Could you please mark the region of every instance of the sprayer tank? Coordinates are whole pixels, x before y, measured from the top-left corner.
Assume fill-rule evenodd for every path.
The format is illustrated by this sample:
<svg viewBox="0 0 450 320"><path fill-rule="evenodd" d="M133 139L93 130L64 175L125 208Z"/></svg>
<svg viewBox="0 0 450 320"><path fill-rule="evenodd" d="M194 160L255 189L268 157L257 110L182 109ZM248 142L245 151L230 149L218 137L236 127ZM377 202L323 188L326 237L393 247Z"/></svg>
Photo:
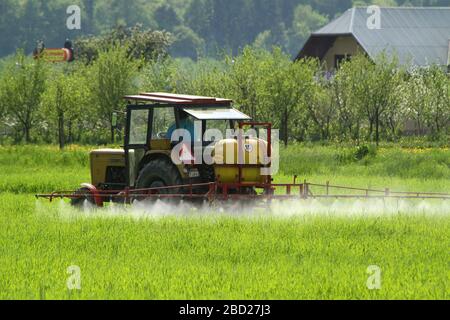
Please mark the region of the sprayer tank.
<svg viewBox="0 0 450 320"><path fill-rule="evenodd" d="M234 139L226 139L219 142L215 145L214 152L214 168L217 181L223 183L234 183L239 182L239 164L242 169L242 182L247 183L263 183L267 177L261 175L261 168L268 164L268 144L266 141L259 139L252 138L250 139L245 139L241 145L241 151L239 154L239 142Z"/></svg>

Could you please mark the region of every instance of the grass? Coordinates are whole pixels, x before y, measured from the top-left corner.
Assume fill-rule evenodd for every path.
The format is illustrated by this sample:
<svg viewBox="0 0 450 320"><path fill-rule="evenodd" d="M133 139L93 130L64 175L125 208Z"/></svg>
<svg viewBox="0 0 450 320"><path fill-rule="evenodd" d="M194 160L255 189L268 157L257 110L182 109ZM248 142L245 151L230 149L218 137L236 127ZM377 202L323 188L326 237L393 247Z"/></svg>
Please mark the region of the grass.
<svg viewBox="0 0 450 320"><path fill-rule="evenodd" d="M82 183L90 180L89 169L89 147L72 147L62 152L59 151L57 147L51 146L16 146L14 147L0 147L0 192L23 193L31 193L50 192L56 190L71 190L78 187Z"/></svg>
<svg viewBox="0 0 450 320"><path fill-rule="evenodd" d="M0 299L282 299L450 299L448 246L450 242L450 219L446 212L439 214L400 212L394 215L342 217L334 215L307 214L278 218L271 215L254 217L223 215L173 216L147 219L125 215L105 217L100 212L91 216L73 211L60 203L49 204L35 201L32 194L57 189L74 189L82 182L89 180L87 148L76 147L62 153L51 147L25 147L0 147ZM361 160L353 160L354 148L295 146L282 151L284 161L281 165L283 172L276 179L289 181L294 172L311 181L318 182L330 181L363 187L389 185L408 190L450 191L449 167L450 155L446 148L418 150L387 147ZM82 291L69 291L66 286L67 268L74 264L81 268ZM368 290L366 286L368 265L378 265L382 271L382 290ZM442 167L438 174L426 163L437 163Z"/></svg>
<svg viewBox="0 0 450 320"><path fill-rule="evenodd" d="M280 155L281 160L280 169L283 173L291 175L296 174L308 176L321 175L361 176L372 177L395 177L404 179L413 178L425 180L432 179L445 179L450 180L450 152L449 148L401 148L394 146L385 146L377 150L373 147L369 147L368 154L361 159L357 159L358 148L352 147L326 146L314 146L297 145L286 148L281 148Z"/></svg>

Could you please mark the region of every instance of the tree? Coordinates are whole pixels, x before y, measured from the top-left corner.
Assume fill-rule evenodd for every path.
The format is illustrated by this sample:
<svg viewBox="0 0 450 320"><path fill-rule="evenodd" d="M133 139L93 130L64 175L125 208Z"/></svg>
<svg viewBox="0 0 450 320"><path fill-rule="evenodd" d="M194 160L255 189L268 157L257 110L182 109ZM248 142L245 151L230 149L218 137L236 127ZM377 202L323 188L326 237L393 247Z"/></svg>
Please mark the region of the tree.
<svg viewBox="0 0 450 320"><path fill-rule="evenodd" d="M426 97L427 107L427 123L430 128L433 137L438 138L445 133L447 127L447 131L450 124L450 82L448 77L439 66L433 65L427 71L424 76L424 80L429 92Z"/></svg>
<svg viewBox="0 0 450 320"><path fill-rule="evenodd" d="M51 128L56 128L57 136L60 149L64 148L67 141L73 142L73 134L72 127L74 123L82 119L83 116L93 111L89 107L90 103L89 98L90 98L89 91L83 72L78 70L78 71L65 70L61 71L54 70L54 74L49 83L42 99L42 110L45 115L44 120L49 123ZM79 64L77 68L83 68Z"/></svg>
<svg viewBox="0 0 450 320"><path fill-rule="evenodd" d="M287 51L292 55L296 55L301 47L306 41L312 32L316 31L321 27L328 23L328 18L313 10L310 5L300 5L295 8L293 16L292 27L288 32L289 36L288 40L284 44Z"/></svg>
<svg viewBox="0 0 450 320"><path fill-rule="evenodd" d="M336 16L339 13L343 12L349 8L351 8L353 0L337 0L333 1L325 0L312 0L310 5L314 8L313 9L325 15L332 17Z"/></svg>
<svg viewBox="0 0 450 320"><path fill-rule="evenodd" d="M287 147L290 138L297 127L301 127L302 130L306 130L307 124L307 108L309 96L314 89L314 77L317 72L317 63L313 60L305 59L297 61L293 63L288 55L282 53L280 48L275 48L269 60L266 60L268 73L266 77L261 80L259 90L260 102L264 107L266 113L277 120L281 130L281 138Z"/></svg>
<svg viewBox="0 0 450 320"><path fill-rule="evenodd" d="M26 53L31 52L35 47L36 41L40 40L44 40L47 45L51 47L58 45L62 46L66 34L61 35L61 30L65 30L65 20L60 18L66 17L66 11L67 5L58 1L30 0L26 0L19 5L22 10L19 9L20 14L18 17L18 21L15 21L15 30L12 32L17 32L18 36L16 47L24 48Z"/></svg>
<svg viewBox="0 0 450 320"><path fill-rule="evenodd" d="M16 27L15 22L18 17L18 12L17 7L13 0L2 0L0 3L0 36L0 53L0 57L10 53L14 52L17 39L17 34L15 34L14 29Z"/></svg>
<svg viewBox="0 0 450 320"><path fill-rule="evenodd" d="M380 137L381 121L384 114L389 108L392 102L397 101L391 97L396 94L397 82L398 78L396 76L398 68L398 61L396 57L389 59L384 52L375 59L375 63L370 64L365 79L362 83L366 90L362 90L367 93L359 97L361 102L365 107L370 124L371 130L375 124L375 140L377 145L380 143Z"/></svg>
<svg viewBox="0 0 450 320"><path fill-rule="evenodd" d="M233 98L243 111L247 113L255 120L270 121L281 129L281 137L286 146L291 138L298 133L303 137L306 130L307 110L306 106L308 97L307 93L314 89L314 76L317 71L318 64L313 60L303 60L293 63L288 55L284 54L280 48L274 48L272 52L246 47L241 55L231 60L230 79L231 83L230 88L233 93Z"/></svg>
<svg viewBox="0 0 450 320"><path fill-rule="evenodd" d="M245 47L242 54L236 57L228 57L227 59L230 69L230 73L231 89L233 93L233 98L243 111L247 113L255 120L259 120L261 114L257 111L258 103L258 91L259 81L264 78L267 68L263 68L264 60L268 58L269 52L258 50L250 47Z"/></svg>
<svg viewBox="0 0 450 320"><path fill-rule="evenodd" d="M154 18L160 29L169 31L173 31L175 27L179 26L182 22L180 18L176 12L171 5L167 4L163 4L159 6L156 9L153 14Z"/></svg>
<svg viewBox="0 0 450 320"><path fill-rule="evenodd" d="M308 114L308 118L310 118L313 124L314 130L313 135L317 134L321 141L329 140L331 135L331 127L336 117L336 111L333 104L333 99L331 85L325 78L318 76L315 83L309 86L309 91L305 92L305 104ZM321 69L317 64L314 69L319 70Z"/></svg>
<svg viewBox="0 0 450 320"><path fill-rule="evenodd" d="M185 24L190 28L205 41L207 52L211 55L215 55L222 50L236 54L246 45L253 42L258 34L263 31L269 29L271 24L280 22L278 18L274 21L272 11L274 0L258 0L260 1L248 0L231 1L221 0L192 0L184 15ZM261 13L266 13L266 16L262 16Z"/></svg>
<svg viewBox="0 0 450 320"><path fill-rule="evenodd" d="M91 93L96 107L97 107L100 119L110 127L111 141L113 144L115 141L115 129L112 121L113 113L122 110L124 105L123 96L135 91L133 87L137 86L133 82L137 75L136 74L140 61L131 59L128 54L128 48L116 45L107 51L102 51L90 70L89 79Z"/></svg>
<svg viewBox="0 0 450 320"><path fill-rule="evenodd" d="M431 130L432 135L437 138L444 134L450 121L450 97L449 78L440 67L434 65L427 69L416 69L411 72L410 80L406 89L405 104L409 115L416 123L419 134L424 134L427 128Z"/></svg>
<svg viewBox="0 0 450 320"><path fill-rule="evenodd" d="M86 13L87 18L86 27L85 27L88 34L90 34L94 33L95 29L95 22L94 24L95 18L95 13L94 0L83 0L84 6Z"/></svg>
<svg viewBox="0 0 450 320"><path fill-rule="evenodd" d="M357 92L356 88L358 84L359 79L362 75L361 68L357 68L353 65L357 62L353 61L352 63L348 62L343 63L336 74L330 81L333 99L333 105L335 108L338 120L336 125L337 135L339 137L343 140L348 139L353 139L359 141L361 133L361 127L363 119L363 112L362 107L357 100Z"/></svg>
<svg viewBox="0 0 450 320"><path fill-rule="evenodd" d="M180 57L188 57L194 60L198 58L200 54L204 52L205 42L193 31L189 28L184 26L179 26L174 28L173 32L174 34L174 41L170 49L173 56Z"/></svg>
<svg viewBox="0 0 450 320"><path fill-rule="evenodd" d="M284 23L280 23L280 24L273 26L271 30L267 30L259 34L256 38L253 44L256 48L263 49L269 51L274 47L279 47L285 49L288 42L288 32L285 27Z"/></svg>
<svg viewBox="0 0 450 320"><path fill-rule="evenodd" d="M213 19L213 12L212 1L206 0L192 0L184 16L186 24L189 27L197 34L208 42L213 41L210 27Z"/></svg>
<svg viewBox="0 0 450 320"><path fill-rule="evenodd" d="M190 78L186 76L186 85L182 88L178 88L178 90L188 90L186 91L198 95L235 98L234 94L231 89L231 85L229 69L227 67L225 63L215 63L210 60L202 59L195 66Z"/></svg>
<svg viewBox="0 0 450 320"><path fill-rule="evenodd" d="M132 58L137 59L144 59L144 61L149 61L158 57L167 55L167 50L172 41L169 33L161 31L153 31L149 29L144 29L142 25L138 24L133 27L118 26L109 32L101 36L93 36L78 38L74 44L76 57L88 64L92 63L98 57L100 52L107 50L111 47L111 44L117 44L127 48L127 55Z"/></svg>
<svg viewBox="0 0 450 320"><path fill-rule="evenodd" d="M26 143L31 143L31 131L35 125L37 120L37 115L41 100L41 96L45 89L47 75L47 71L43 63L43 61L27 59L23 53L19 51L16 55L14 60L7 67L0 81L1 87L1 91L0 103L4 106L7 115L13 125L19 128Z"/></svg>
<svg viewBox="0 0 450 320"><path fill-rule="evenodd" d="M172 81L176 73L181 73L177 62L169 57L165 57L167 58L153 60L146 64L146 65L141 71L141 90L147 92L169 92L173 91L173 85Z"/></svg>
<svg viewBox="0 0 450 320"><path fill-rule="evenodd" d="M367 118L369 126L368 134L369 138L375 140L379 145L382 120L391 103L397 101L391 97L396 94L397 83L398 79L396 76L398 68L398 62L396 57L388 58L385 53L381 53L373 62L369 58L363 55L354 56L349 62L344 63L340 70L344 70L337 73L344 72L345 84L345 90L348 99L346 107L352 108L352 112L356 112L361 111Z"/></svg>
<svg viewBox="0 0 450 320"><path fill-rule="evenodd" d="M398 67L394 72L390 83L391 87L389 97L387 101L386 109L384 113L381 118L382 124L384 124L386 133L388 139L396 139L401 133L401 128L405 125L406 117L406 112L403 101L405 93L405 84L408 85L405 80L407 77L407 72L405 67Z"/></svg>
<svg viewBox="0 0 450 320"><path fill-rule="evenodd" d="M147 8L146 1L138 0L126 0L128 1L119 0L97 1L98 5L97 13L98 11L97 18L98 22L108 29L108 27L113 26L121 25L126 26L132 26L138 23L150 22L146 15L149 11Z"/></svg>

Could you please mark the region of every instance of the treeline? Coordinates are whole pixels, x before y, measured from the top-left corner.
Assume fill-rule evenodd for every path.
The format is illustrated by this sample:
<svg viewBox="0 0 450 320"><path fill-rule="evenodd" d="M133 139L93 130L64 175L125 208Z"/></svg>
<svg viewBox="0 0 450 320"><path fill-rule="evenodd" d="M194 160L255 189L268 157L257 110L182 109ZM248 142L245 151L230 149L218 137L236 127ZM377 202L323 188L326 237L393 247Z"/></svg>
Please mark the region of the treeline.
<svg viewBox="0 0 450 320"><path fill-rule="evenodd" d="M14 53L17 48L23 48L26 53L31 53L38 40L43 40L48 47L62 46L66 38L76 39L82 36L103 34L116 26L132 27L140 23L144 29L163 30L171 33L171 55L178 57L216 57L224 52L228 54L237 54L246 45L253 44L261 48L270 49L274 46L279 46L287 53L293 56L299 51L309 34L354 5L363 5L376 4L388 6L448 6L448 0L269 0L157 0L151 1L135 0L3 0L0 3L0 57ZM81 7L81 30L70 30L66 29L67 7L75 4Z"/></svg>
<svg viewBox="0 0 450 320"><path fill-rule="evenodd" d="M394 141L408 134L424 136L431 140L448 141L450 132L450 80L448 75L437 66L421 69L399 66L394 58L380 56L374 63L363 56L357 56L344 63L333 77L327 79L318 60L301 60L293 63L289 56L278 49L270 51L247 47L238 56L227 56L220 61L204 59L194 62L184 59L173 59L168 56L159 56L154 59L134 58L128 44L122 44L100 51L97 58L89 63L77 62L73 64L51 65L28 58L20 52L5 65L0 80L0 143L53 143L58 142L62 148L66 143L106 144L123 138L124 106L123 96L141 91L161 91L233 98L237 107L259 121L270 121L281 130L281 138L287 144L293 141L344 141L358 143L364 141ZM119 113L119 128L113 128L112 119L115 112Z"/></svg>

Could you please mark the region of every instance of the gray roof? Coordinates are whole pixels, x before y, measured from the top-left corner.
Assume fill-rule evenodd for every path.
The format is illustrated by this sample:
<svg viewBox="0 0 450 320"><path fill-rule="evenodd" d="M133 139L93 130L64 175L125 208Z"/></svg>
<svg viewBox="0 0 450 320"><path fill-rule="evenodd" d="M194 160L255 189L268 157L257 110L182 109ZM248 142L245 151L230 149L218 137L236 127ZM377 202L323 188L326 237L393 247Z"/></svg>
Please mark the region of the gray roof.
<svg viewBox="0 0 450 320"><path fill-rule="evenodd" d="M372 15L367 12L367 7L360 7L347 10L344 14L319 30L313 33L305 46L300 53L299 57L314 55L311 46L316 46L319 40L342 35L352 35L371 58L374 58L384 50L390 54L397 54L401 64L409 62L422 66L433 64L449 65L450 19L450 8L438 8L434 7L422 8L405 7L393 8L381 8L381 29L368 29L366 20ZM323 52L324 48L318 51Z"/></svg>

